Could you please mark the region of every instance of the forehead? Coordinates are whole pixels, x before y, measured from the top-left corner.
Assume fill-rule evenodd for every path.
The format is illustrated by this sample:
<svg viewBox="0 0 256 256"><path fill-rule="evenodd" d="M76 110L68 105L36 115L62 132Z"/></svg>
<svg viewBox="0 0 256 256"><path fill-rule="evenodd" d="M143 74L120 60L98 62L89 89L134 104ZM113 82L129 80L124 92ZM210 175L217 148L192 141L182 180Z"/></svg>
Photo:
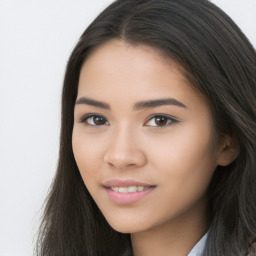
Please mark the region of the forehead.
<svg viewBox="0 0 256 256"><path fill-rule="evenodd" d="M183 74L183 70L181 66L174 62L161 51L146 45L132 45L121 40L112 40L92 50L87 57L81 69L79 85L81 85L85 82L89 82L89 80L100 80L102 75L110 79L120 77L126 78L126 81L135 80L134 76L136 73L137 83L139 83L139 77L141 80L150 79L157 73L161 74L168 73L175 73L176 79L180 80L189 87L191 86ZM114 83L118 84L119 80ZM125 83L124 79L121 83ZM106 79L104 84L107 83Z"/></svg>
<svg viewBox="0 0 256 256"><path fill-rule="evenodd" d="M184 75L182 67L168 57L164 56L161 51L146 45L132 45L121 40L112 40L98 47L91 52L84 63L81 70L79 82L78 97L81 96L93 98L104 101L110 101L114 98L119 99L121 103L130 102L141 101L149 99L170 97L175 98L180 101L200 101L207 105L207 103L204 98L188 81Z"/></svg>
<svg viewBox="0 0 256 256"><path fill-rule="evenodd" d="M144 53L144 57L151 55L151 58L158 59L158 61L168 62L172 62L167 54L162 49L151 46L148 44L138 43L134 44L126 41L122 39L112 39L100 45L93 48L89 53L86 58L85 62L91 59L92 56L98 55L107 54L107 52L113 56L120 55L119 49L120 49L124 50L127 55L125 56L128 57L133 57L133 60L135 56L131 56L135 53L140 53L140 55Z"/></svg>

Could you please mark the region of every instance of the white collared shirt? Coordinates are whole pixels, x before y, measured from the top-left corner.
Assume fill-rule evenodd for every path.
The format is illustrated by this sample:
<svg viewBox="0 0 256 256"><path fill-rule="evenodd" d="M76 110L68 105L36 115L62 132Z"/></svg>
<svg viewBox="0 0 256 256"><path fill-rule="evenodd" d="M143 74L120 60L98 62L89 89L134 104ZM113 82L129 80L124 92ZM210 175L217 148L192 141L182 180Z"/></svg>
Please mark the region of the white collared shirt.
<svg viewBox="0 0 256 256"><path fill-rule="evenodd" d="M202 254L204 250L207 238L207 233L206 233L193 248L187 256L202 256Z"/></svg>

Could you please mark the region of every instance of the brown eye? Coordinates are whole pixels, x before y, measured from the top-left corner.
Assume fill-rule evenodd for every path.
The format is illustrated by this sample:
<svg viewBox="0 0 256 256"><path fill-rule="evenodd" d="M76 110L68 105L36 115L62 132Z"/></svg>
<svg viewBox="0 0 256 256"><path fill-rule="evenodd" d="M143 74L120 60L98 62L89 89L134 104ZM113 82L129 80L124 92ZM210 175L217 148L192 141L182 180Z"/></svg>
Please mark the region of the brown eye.
<svg viewBox="0 0 256 256"><path fill-rule="evenodd" d="M165 126L168 122L169 121L166 117L160 116L159 117L155 117L155 124L158 126Z"/></svg>
<svg viewBox="0 0 256 256"><path fill-rule="evenodd" d="M92 119L94 124L97 125L104 125L106 123L106 119L104 117L100 116L94 116Z"/></svg>
<svg viewBox="0 0 256 256"><path fill-rule="evenodd" d="M84 124L85 123L92 126L96 126L109 125L109 123L106 118L102 117L104 116L96 115L90 115L85 117L81 120Z"/></svg>
<svg viewBox="0 0 256 256"><path fill-rule="evenodd" d="M146 126L161 127L159 128L169 126L175 123L179 122L179 121L175 119L168 115L156 115L152 117L146 122L145 126L146 124Z"/></svg>

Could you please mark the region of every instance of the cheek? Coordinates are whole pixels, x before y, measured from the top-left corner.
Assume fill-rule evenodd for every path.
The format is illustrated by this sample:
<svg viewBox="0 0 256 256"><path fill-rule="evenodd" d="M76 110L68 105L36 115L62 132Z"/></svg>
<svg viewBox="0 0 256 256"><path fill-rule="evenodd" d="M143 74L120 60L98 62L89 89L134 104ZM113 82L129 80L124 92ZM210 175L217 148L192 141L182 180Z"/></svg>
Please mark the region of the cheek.
<svg viewBox="0 0 256 256"><path fill-rule="evenodd" d="M158 209L164 208L164 212L159 212L159 214L165 215L165 211L169 213L167 217L170 215L174 216L178 216L196 207L203 197L204 198L216 166L213 160L213 153L211 149L211 143L197 143L194 148L192 141L190 143L180 140L178 145L169 143L164 146L161 150L157 151L154 156L155 161L151 163L154 165L153 169L157 170L158 174L159 188L164 196L160 197L156 200L158 205L154 206Z"/></svg>
<svg viewBox="0 0 256 256"><path fill-rule="evenodd" d="M158 170L160 182L166 182L167 179L172 189L178 191L185 190L193 192L197 190L206 189L210 181L217 164L216 151L211 136L210 129L200 129L197 127L190 127L187 129L179 133L174 132L167 138L161 140L157 140L153 143L157 149L149 152L153 169Z"/></svg>
<svg viewBox="0 0 256 256"><path fill-rule="evenodd" d="M72 139L72 144L74 156L76 162L79 170L84 181L86 185L90 185L90 181L97 178L97 174L98 174L97 170L99 170L102 163L101 159L103 154L102 151L102 144L98 143L97 144L97 140L95 140L93 136L87 136L78 130L74 129Z"/></svg>

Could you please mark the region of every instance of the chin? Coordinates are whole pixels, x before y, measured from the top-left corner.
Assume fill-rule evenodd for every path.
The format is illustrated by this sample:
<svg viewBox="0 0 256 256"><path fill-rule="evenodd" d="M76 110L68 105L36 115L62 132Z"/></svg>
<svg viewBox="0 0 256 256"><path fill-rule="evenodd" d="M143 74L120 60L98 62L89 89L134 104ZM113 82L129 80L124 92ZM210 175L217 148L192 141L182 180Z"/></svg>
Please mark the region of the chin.
<svg viewBox="0 0 256 256"><path fill-rule="evenodd" d="M146 226L141 223L136 222L132 221L128 221L123 219L124 220L116 221L118 220L110 221L107 220L109 224L115 231L126 234L129 233L129 234L134 233L141 232L148 229Z"/></svg>

